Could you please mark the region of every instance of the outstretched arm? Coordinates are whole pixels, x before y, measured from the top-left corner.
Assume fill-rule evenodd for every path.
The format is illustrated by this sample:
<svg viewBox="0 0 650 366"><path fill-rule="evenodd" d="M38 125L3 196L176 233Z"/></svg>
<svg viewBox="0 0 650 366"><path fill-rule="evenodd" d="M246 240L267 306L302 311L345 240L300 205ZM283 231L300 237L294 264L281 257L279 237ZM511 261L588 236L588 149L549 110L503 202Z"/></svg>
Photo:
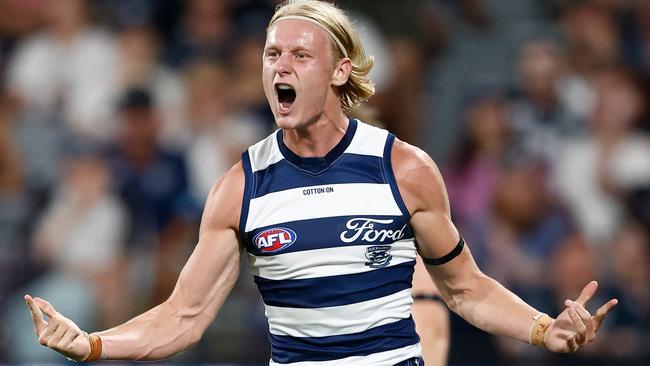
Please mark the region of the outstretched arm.
<svg viewBox="0 0 650 366"><path fill-rule="evenodd" d="M205 330L213 320L235 283L239 273L240 259L240 248L237 237L237 230L244 186L243 171L239 163L217 182L209 196L204 210L198 243L181 273L171 296L161 304L119 326L97 333L102 344L102 358L117 360L153 360L169 357L185 350L199 341ZM90 353L90 337L71 321L59 313L45 300L26 295L25 299L32 314L36 333L41 344L49 347L77 361L86 360ZM46 322L43 313L49 318Z"/></svg>
<svg viewBox="0 0 650 366"><path fill-rule="evenodd" d="M464 246L460 254L447 263L436 265L426 265L427 269L445 301L451 309L473 325L493 334L506 336L524 342L531 342L531 331L537 330L540 325L543 332L540 344L555 352L571 352L593 340L600 325L608 313L618 301L613 299L602 306L593 317L585 308L585 304L595 293L597 285L594 281L587 285L577 299L566 303L566 309L555 319L550 318L547 328L534 319L541 313L497 282L481 272L475 262L468 247ZM401 141L396 141L392 153L392 160L399 189L412 216L411 224L415 231L419 253L422 257L432 259L441 258L453 251L460 241L460 235L451 220L448 200L441 174L426 153Z"/></svg>

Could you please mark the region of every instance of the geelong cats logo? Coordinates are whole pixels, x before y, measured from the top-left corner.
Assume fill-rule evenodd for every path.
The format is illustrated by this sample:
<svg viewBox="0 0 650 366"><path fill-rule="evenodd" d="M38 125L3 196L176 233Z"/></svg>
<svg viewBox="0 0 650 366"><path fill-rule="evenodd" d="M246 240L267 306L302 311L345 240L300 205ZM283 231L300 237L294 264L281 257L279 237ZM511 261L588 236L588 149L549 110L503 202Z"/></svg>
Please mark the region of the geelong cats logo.
<svg viewBox="0 0 650 366"><path fill-rule="evenodd" d="M290 246L296 241L297 237L296 233L292 230L287 228L270 228L259 233L252 239L257 248L264 252L270 253L282 250Z"/></svg>
<svg viewBox="0 0 650 366"><path fill-rule="evenodd" d="M381 245L379 246L371 246L367 248L365 255L368 260L365 265L371 268L382 268L388 266L392 258L389 245Z"/></svg>
<svg viewBox="0 0 650 366"><path fill-rule="evenodd" d="M359 239L363 241L372 243L377 241L382 242L389 238L393 242L394 242L404 237L406 225L404 225L400 230L382 229L375 228L375 225L388 225L393 223L393 219L384 219L358 218L348 220L346 227L348 230L342 232L340 235L340 239L345 243L351 243Z"/></svg>

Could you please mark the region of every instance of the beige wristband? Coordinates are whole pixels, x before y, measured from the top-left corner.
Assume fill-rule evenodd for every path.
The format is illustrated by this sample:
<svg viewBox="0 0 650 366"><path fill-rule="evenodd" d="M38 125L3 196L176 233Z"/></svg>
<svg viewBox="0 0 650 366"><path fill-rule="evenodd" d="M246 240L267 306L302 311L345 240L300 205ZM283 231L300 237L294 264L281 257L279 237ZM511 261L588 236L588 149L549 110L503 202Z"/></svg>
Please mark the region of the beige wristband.
<svg viewBox="0 0 650 366"><path fill-rule="evenodd" d="M545 338L549 328L553 320L547 314L541 313L533 317L534 322L530 329L529 340L530 344L540 347L545 347Z"/></svg>

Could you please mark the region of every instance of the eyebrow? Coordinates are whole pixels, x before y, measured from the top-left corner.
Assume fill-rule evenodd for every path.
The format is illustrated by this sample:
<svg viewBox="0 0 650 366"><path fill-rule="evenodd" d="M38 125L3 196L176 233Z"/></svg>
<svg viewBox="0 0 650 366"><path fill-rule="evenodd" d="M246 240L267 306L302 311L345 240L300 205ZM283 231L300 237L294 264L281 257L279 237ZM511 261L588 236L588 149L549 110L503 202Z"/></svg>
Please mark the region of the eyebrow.
<svg viewBox="0 0 650 366"><path fill-rule="evenodd" d="M289 49L291 53L303 51L308 52L310 53L315 51L315 49L309 48L302 46L295 46ZM282 50L282 48L274 44L270 44L270 45L264 47L264 51L275 50Z"/></svg>

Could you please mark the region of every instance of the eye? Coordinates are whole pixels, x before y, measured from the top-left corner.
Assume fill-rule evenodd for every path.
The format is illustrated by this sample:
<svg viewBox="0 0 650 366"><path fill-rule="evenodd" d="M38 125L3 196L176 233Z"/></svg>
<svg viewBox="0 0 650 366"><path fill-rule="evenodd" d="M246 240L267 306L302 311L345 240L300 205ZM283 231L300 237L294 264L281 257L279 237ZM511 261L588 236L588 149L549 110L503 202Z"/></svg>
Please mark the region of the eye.
<svg viewBox="0 0 650 366"><path fill-rule="evenodd" d="M309 57L309 55L303 52L300 52L296 53L296 58L299 59L305 59Z"/></svg>
<svg viewBox="0 0 650 366"><path fill-rule="evenodd" d="M266 57L269 58L275 58L279 57L279 52L276 50L267 50L266 53Z"/></svg>

